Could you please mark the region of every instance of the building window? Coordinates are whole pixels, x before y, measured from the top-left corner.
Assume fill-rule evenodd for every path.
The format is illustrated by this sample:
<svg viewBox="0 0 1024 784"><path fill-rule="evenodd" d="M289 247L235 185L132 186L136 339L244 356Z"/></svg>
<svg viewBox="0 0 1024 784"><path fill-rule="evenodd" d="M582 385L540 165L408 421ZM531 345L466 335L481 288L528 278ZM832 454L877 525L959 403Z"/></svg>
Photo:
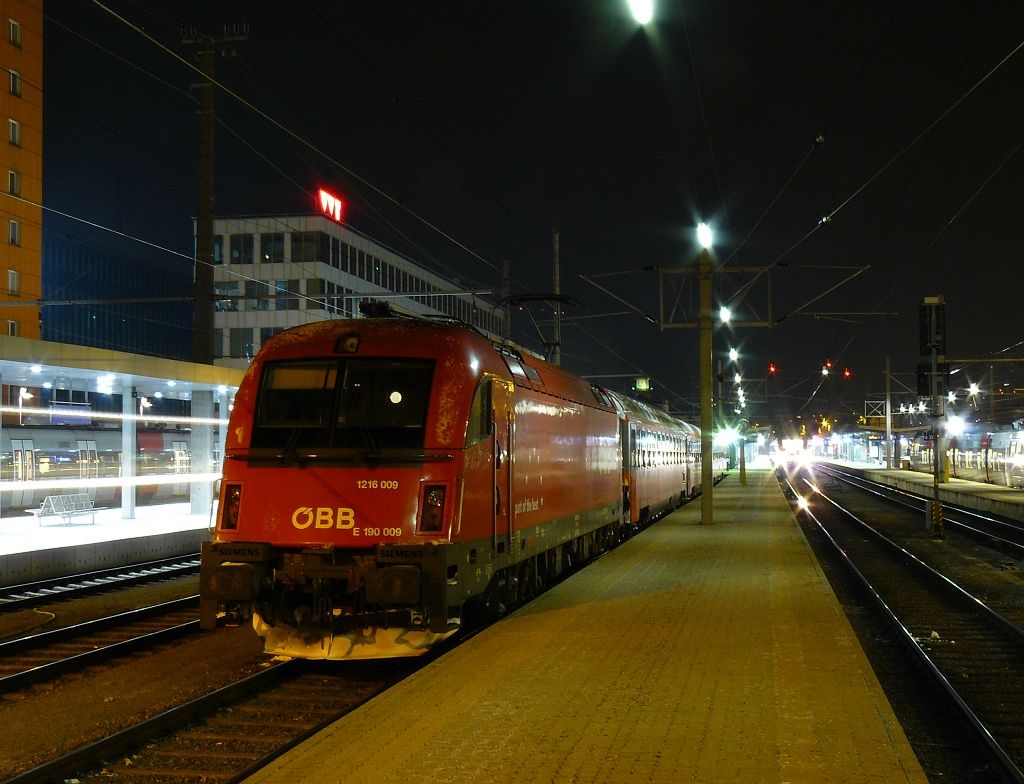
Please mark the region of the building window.
<svg viewBox="0 0 1024 784"><path fill-rule="evenodd" d="M213 264L218 265L222 265L224 256L223 248L224 248L224 235L215 235L213 239Z"/></svg>
<svg viewBox="0 0 1024 784"><path fill-rule="evenodd" d="M223 345L223 329L214 329L213 342L213 354L214 358L221 358L224 356Z"/></svg>
<svg viewBox="0 0 1024 784"><path fill-rule="evenodd" d="M21 244L20 221L11 219L9 222L9 245L20 246Z"/></svg>
<svg viewBox="0 0 1024 784"><path fill-rule="evenodd" d="M285 261L284 252L284 233L262 233L260 236L261 254L263 263L280 263Z"/></svg>
<svg viewBox="0 0 1024 784"><path fill-rule="evenodd" d="M244 358L251 359L253 355L253 328L230 328L230 339L229 356L233 358Z"/></svg>
<svg viewBox="0 0 1024 784"><path fill-rule="evenodd" d="M10 94L16 97L21 97L22 93L22 80L19 72L10 69L9 74L9 90Z"/></svg>
<svg viewBox="0 0 1024 784"><path fill-rule="evenodd" d="M21 179L20 172L9 170L8 185L8 193L15 196L21 196Z"/></svg>
<svg viewBox="0 0 1024 784"><path fill-rule="evenodd" d="M11 145L20 147L22 143L21 123L18 121L13 119L9 119L9 142Z"/></svg>
<svg viewBox="0 0 1024 784"><path fill-rule="evenodd" d="M7 336L18 336L20 331L18 322L13 320L7 320Z"/></svg>
<svg viewBox="0 0 1024 784"><path fill-rule="evenodd" d="M269 283L262 281L251 281L247 280L245 283L246 310L265 311L269 310Z"/></svg>
<svg viewBox="0 0 1024 784"><path fill-rule="evenodd" d="M214 285L214 310L220 312L233 312L238 310L237 303L239 288L237 280L229 282L216 282ZM218 299L218 297L226 297L223 299Z"/></svg>
<svg viewBox="0 0 1024 784"><path fill-rule="evenodd" d="M9 43L20 48L22 44L22 34L20 22L13 19L9 19Z"/></svg>
<svg viewBox="0 0 1024 784"><path fill-rule="evenodd" d="M260 327L260 343L261 347L276 334L283 330L281 327Z"/></svg>
<svg viewBox="0 0 1024 784"><path fill-rule="evenodd" d="M16 295L20 294L20 274L18 270L9 269L7 273L7 279L8 295Z"/></svg>
<svg viewBox="0 0 1024 784"><path fill-rule="evenodd" d="M299 293L300 282L296 279L290 280L279 280L275 281L275 289L277 293L275 301L275 309L279 311L290 310L299 310L299 299L297 298L282 296L285 294Z"/></svg>
<svg viewBox="0 0 1024 784"><path fill-rule="evenodd" d="M254 253L254 236L250 234L232 234L230 237L230 244L231 264L252 264Z"/></svg>
<svg viewBox="0 0 1024 784"><path fill-rule="evenodd" d="M327 305L326 295L326 281L322 279L306 279L306 293L307 297L306 306L308 310L326 309Z"/></svg>
<svg viewBox="0 0 1024 784"><path fill-rule="evenodd" d="M311 263L317 261L318 239L319 232L293 232L291 235L291 261L294 263Z"/></svg>

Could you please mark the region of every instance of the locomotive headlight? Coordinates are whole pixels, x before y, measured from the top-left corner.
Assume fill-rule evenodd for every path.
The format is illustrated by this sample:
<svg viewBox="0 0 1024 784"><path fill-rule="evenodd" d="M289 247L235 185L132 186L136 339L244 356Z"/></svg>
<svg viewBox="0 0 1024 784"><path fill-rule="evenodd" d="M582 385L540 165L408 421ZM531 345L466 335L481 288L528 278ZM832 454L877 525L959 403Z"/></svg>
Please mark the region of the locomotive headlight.
<svg viewBox="0 0 1024 784"><path fill-rule="evenodd" d="M225 487L223 507L220 524L221 530L237 530L238 526L238 516L240 503L241 487L239 484L230 484Z"/></svg>
<svg viewBox="0 0 1024 784"><path fill-rule="evenodd" d="M443 528L443 523L446 494L446 487L442 485L426 485L423 490L419 524L419 531L424 532L441 532Z"/></svg>

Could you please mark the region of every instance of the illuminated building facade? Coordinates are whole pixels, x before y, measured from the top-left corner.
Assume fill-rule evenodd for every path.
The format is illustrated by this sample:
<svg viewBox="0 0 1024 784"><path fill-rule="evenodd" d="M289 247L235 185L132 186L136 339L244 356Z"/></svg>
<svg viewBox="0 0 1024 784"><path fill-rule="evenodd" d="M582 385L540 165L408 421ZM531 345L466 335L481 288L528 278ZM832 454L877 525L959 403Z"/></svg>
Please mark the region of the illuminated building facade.
<svg viewBox="0 0 1024 784"><path fill-rule="evenodd" d="M2 219L3 240L0 244L5 284L2 300L18 306L0 304L0 328L2 334L36 339L40 338L40 310L42 253L43 37L42 0L0 0L0 22L3 26L0 54L4 83L0 91L0 113L5 119L6 143L2 143L3 159L0 169L3 184Z"/></svg>
<svg viewBox="0 0 1024 784"><path fill-rule="evenodd" d="M408 312L452 317L495 335L502 335L503 310L338 222L341 206L331 201L324 206L324 213L304 216L224 218L214 220L214 363L231 367L245 367L266 340L279 331L300 324L329 319L359 317L361 301L380 299Z"/></svg>

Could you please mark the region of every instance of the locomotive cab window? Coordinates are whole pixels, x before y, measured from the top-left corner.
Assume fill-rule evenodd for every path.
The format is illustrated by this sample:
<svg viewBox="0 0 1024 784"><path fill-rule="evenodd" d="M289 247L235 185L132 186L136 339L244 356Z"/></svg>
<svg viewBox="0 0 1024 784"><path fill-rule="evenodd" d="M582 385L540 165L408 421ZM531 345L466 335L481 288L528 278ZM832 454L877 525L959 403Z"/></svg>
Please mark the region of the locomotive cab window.
<svg viewBox="0 0 1024 784"><path fill-rule="evenodd" d="M300 428L325 428L329 422L330 408L330 396L323 393L334 389L338 370L336 362L309 361L284 363L269 365L265 371L259 401L255 434L259 433L268 438L269 431ZM263 445L279 445L274 438L270 437Z"/></svg>
<svg viewBox="0 0 1024 784"><path fill-rule="evenodd" d="M421 360L350 360L346 366L337 421L335 446L367 446L373 448L423 448L427 412L433 372L433 362Z"/></svg>
<svg viewBox="0 0 1024 784"><path fill-rule="evenodd" d="M287 452L313 448L355 448L372 450L422 448L433 370L433 362L420 360L342 360L331 359L268 363L264 371L255 420L252 445L256 448L284 448Z"/></svg>

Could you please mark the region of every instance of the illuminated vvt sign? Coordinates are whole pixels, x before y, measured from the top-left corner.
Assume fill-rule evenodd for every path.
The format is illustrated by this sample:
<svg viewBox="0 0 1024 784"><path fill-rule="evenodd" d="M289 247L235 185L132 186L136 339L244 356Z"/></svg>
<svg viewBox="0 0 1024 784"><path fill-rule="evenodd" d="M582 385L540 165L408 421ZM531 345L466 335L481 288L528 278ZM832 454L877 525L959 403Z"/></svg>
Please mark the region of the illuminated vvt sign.
<svg viewBox="0 0 1024 784"><path fill-rule="evenodd" d="M320 210L327 216L340 223L342 219L345 203L339 198L320 187L318 195Z"/></svg>

